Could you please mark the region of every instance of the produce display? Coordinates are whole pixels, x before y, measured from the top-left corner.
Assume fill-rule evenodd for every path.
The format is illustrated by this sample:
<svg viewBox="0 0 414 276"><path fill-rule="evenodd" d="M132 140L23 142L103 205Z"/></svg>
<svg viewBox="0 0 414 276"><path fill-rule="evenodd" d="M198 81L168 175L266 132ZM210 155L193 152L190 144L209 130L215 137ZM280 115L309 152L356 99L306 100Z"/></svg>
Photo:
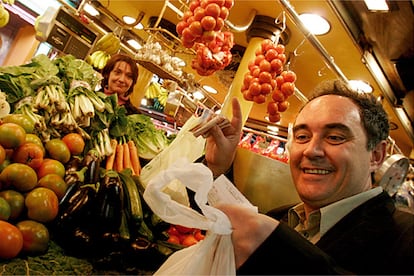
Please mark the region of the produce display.
<svg viewBox="0 0 414 276"><path fill-rule="evenodd" d="M148 86L144 94L146 99L150 99L154 100L154 107L156 110L163 111L163 110L166 105L169 93L167 89L163 87L157 82L152 81Z"/></svg>
<svg viewBox="0 0 414 276"><path fill-rule="evenodd" d="M292 70L284 70L284 66L286 62L285 47L281 44L277 44L269 39L264 39L261 44L261 45L256 51L254 60L250 61L248 66L249 71L245 73L241 91L245 100L261 104L265 103L268 96L270 95L271 99L267 104L267 111L269 115L269 121L274 122L279 122L281 118L279 113L286 111L289 105L288 98L294 94L295 87L296 75Z"/></svg>
<svg viewBox="0 0 414 276"><path fill-rule="evenodd" d="M201 76L208 76L219 70L223 69L230 64L232 57L230 50L234 46L233 33L229 31L222 31L225 21L229 14L229 10L234 6L234 0L192 0L189 4L189 9L184 14L181 20L176 26L176 30L181 39L183 46L187 48L194 48L196 51L196 56L192 61L191 67Z"/></svg>
<svg viewBox="0 0 414 276"><path fill-rule="evenodd" d="M249 132L243 134L239 142L238 147L243 148L261 155L286 163L288 163L289 159L288 154L286 148L285 142L272 138L268 138L264 136L254 134Z"/></svg>
<svg viewBox="0 0 414 276"><path fill-rule="evenodd" d="M112 32L110 32L103 35L96 43L91 54L86 57L86 62L90 63L95 69L102 70L112 55L118 52L121 46L121 41L119 37Z"/></svg>
<svg viewBox="0 0 414 276"><path fill-rule="evenodd" d="M157 69L157 72L161 72L164 70L175 78L179 78L183 76L183 69L182 71L184 65L183 61L179 58L171 55L168 50L164 49L159 42L155 42L150 39L150 40L145 43L142 48L138 50L136 56L135 56L140 63L145 62L149 62L157 67L162 68L162 70Z"/></svg>
<svg viewBox="0 0 414 276"><path fill-rule="evenodd" d="M150 117L142 114L127 115L124 107L117 105L116 94L108 96L93 89L100 80L98 75L91 65L70 55L64 56L51 60L43 55L38 55L25 65L0 67L0 98L5 106L0 121L0 261L19 257L44 255L53 241L59 244L67 253L92 260L94 264L106 266L118 265L122 268L134 266L152 270L159 265L173 252L190 245L170 243L168 231L170 225L159 219L146 204L142 198L143 188L139 179L141 162L150 160L167 147L173 138L169 137L160 129L156 128Z"/></svg>

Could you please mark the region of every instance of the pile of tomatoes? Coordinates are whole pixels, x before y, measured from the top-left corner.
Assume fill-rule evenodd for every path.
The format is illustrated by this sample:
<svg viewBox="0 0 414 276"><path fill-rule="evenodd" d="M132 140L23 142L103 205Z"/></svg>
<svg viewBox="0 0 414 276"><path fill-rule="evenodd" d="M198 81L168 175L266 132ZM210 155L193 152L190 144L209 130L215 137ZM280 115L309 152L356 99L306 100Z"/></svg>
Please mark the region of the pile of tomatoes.
<svg viewBox="0 0 414 276"><path fill-rule="evenodd" d="M167 242L174 244L181 245L185 247L187 247L193 245L197 243L205 238L205 236L200 229L194 228L185 227L185 226L171 224L167 230L166 232L168 236L168 238Z"/></svg>
<svg viewBox="0 0 414 276"><path fill-rule="evenodd" d="M269 39L264 39L255 53L255 59L249 62L248 68L249 70L244 76L241 91L245 100L261 104L265 103L268 95L271 95L271 99L267 105L267 111L269 115L269 121L274 122L279 122L281 118L280 113L286 111L289 105L288 99L294 92L295 88L296 74L290 70L283 70L286 62L285 48L284 45L275 43Z"/></svg>
<svg viewBox="0 0 414 276"><path fill-rule="evenodd" d="M21 253L28 254L36 254L43 253L48 249L49 241L49 232L46 224L55 219L58 213L59 201L64 195L68 187L64 179L65 175L65 165L73 155L77 155L82 152L85 144L81 134L71 133L61 138L57 138L44 142L33 133L34 127L24 115L12 114L1 119L0 124L0 259L12 259Z"/></svg>
<svg viewBox="0 0 414 276"><path fill-rule="evenodd" d="M234 0L192 0L189 5L189 9L184 13L182 19L176 26L176 30L181 39L183 46L187 48L195 48L196 52L196 56L192 62L192 67L199 75L206 76L210 75L219 70L223 69L231 63L232 55L230 51L234 44L233 33L226 31L222 31L225 21L229 15L229 11L234 4Z"/></svg>

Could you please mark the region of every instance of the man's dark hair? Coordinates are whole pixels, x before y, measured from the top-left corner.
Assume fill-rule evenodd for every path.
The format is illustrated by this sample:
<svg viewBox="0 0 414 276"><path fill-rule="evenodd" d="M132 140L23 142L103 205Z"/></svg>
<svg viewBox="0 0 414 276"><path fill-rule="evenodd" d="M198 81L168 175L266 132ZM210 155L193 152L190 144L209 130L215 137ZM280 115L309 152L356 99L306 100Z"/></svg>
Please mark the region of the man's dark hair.
<svg viewBox="0 0 414 276"><path fill-rule="evenodd" d="M350 86L345 82L341 80L329 80L321 83L314 89L313 94L309 97L309 101L324 95L337 95L349 98L351 100L358 106L363 127L367 135L367 149L372 150L381 140L387 140L389 133L389 125L388 116L381 103L372 93L364 93L358 92L350 88Z"/></svg>

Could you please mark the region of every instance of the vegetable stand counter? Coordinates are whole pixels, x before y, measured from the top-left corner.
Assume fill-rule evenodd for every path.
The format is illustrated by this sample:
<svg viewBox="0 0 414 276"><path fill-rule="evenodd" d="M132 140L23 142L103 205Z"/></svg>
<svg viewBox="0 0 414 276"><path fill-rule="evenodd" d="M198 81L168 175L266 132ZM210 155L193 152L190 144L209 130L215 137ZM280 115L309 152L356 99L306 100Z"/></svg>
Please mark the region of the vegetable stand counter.
<svg viewBox="0 0 414 276"><path fill-rule="evenodd" d="M92 260L80 258L69 255L54 241L50 241L49 248L45 254L34 256L23 256L8 260L0 260L0 275L125 275L129 274L138 275L152 275L154 271L143 270L136 267L132 267L128 266L122 267L114 265L111 267L102 263L96 262ZM137 259L137 266L141 262Z"/></svg>

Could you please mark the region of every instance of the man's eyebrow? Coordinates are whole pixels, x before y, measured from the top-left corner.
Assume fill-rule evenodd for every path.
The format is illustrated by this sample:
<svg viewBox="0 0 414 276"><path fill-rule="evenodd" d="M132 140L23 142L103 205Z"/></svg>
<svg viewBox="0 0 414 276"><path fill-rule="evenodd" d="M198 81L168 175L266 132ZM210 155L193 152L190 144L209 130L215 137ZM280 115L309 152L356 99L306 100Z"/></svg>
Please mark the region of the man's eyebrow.
<svg viewBox="0 0 414 276"><path fill-rule="evenodd" d="M352 133L351 129L347 126L341 123L329 123L331 124L327 124L324 128L332 130L333 129L337 129L347 133ZM294 132L298 131L299 130L307 130L310 128L305 124L297 124L299 125L294 126L292 130Z"/></svg>
<svg viewBox="0 0 414 276"><path fill-rule="evenodd" d="M352 133L351 129L347 126L341 123L330 123L332 124L327 124L326 127L328 129L337 129L350 134Z"/></svg>
<svg viewBox="0 0 414 276"><path fill-rule="evenodd" d="M292 132L296 132L296 131L304 129L308 129L308 126L305 124L299 124L297 125L292 128Z"/></svg>

